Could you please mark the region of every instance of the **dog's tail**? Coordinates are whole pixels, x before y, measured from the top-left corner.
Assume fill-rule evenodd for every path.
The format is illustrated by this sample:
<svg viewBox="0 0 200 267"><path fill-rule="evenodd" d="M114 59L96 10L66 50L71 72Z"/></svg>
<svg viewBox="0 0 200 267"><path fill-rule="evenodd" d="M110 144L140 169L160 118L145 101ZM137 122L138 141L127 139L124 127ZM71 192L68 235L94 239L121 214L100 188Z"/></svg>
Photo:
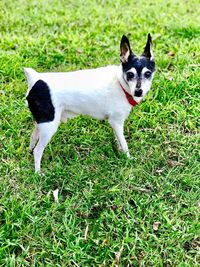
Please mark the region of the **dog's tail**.
<svg viewBox="0 0 200 267"><path fill-rule="evenodd" d="M28 85L28 90L27 94L28 94L30 90L35 83L39 78L39 73L34 70L31 68L24 68L24 72L27 79Z"/></svg>
<svg viewBox="0 0 200 267"><path fill-rule="evenodd" d="M24 68L24 72L27 79L28 85L28 89L26 94L26 98L28 96L29 92L35 83L39 78L39 73L34 70L31 68ZM26 104L28 104L27 102L26 100Z"/></svg>

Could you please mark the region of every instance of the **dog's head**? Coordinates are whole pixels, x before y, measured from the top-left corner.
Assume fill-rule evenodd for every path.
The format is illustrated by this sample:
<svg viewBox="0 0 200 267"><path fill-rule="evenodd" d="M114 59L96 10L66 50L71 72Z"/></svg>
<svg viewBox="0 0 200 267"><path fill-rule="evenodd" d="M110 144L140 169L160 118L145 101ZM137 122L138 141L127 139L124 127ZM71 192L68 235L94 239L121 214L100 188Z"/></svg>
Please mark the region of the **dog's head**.
<svg viewBox="0 0 200 267"><path fill-rule="evenodd" d="M155 64L152 49L152 43L151 36L152 35L148 34L146 46L145 45L144 51L140 57L137 56L132 52L128 38L124 35L122 37L120 47L120 58L122 65L122 72L123 78L125 82L128 86L130 90L131 95L135 97L141 98L145 96L150 89L153 77L154 70L155 68Z"/></svg>

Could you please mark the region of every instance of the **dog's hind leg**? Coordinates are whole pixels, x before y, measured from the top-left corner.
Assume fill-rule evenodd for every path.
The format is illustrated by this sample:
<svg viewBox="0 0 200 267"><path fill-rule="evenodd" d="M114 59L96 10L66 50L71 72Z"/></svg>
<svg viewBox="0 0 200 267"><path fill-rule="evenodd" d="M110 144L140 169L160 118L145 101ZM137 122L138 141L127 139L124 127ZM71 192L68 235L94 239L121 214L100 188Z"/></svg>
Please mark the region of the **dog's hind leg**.
<svg viewBox="0 0 200 267"><path fill-rule="evenodd" d="M39 133L37 125L37 122L35 125L35 129L34 129L30 139L30 143L29 148L32 153L33 151L33 150L39 138Z"/></svg>
<svg viewBox="0 0 200 267"><path fill-rule="evenodd" d="M39 140L34 150L33 154L34 154L35 172L40 172L41 161L44 150L47 145L57 130L58 126L59 126L60 118L59 119L55 119L55 120L51 122L43 123L38 124L39 138Z"/></svg>
<svg viewBox="0 0 200 267"><path fill-rule="evenodd" d="M127 143L124 136L124 121L119 122L111 119L109 119L109 122L113 130L118 142L120 150L122 150L125 154L126 152L127 157L130 158L130 155L128 149Z"/></svg>

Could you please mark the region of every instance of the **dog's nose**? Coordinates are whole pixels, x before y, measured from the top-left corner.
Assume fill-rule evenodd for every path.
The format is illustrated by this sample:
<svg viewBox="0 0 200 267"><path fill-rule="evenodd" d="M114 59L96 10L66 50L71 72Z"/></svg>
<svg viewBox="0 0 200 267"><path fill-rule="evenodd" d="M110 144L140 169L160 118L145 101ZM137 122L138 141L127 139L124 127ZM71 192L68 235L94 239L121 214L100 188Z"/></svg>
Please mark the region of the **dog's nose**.
<svg viewBox="0 0 200 267"><path fill-rule="evenodd" d="M135 92L135 96L137 97L141 97L141 96L143 92L143 90L141 89L136 89Z"/></svg>

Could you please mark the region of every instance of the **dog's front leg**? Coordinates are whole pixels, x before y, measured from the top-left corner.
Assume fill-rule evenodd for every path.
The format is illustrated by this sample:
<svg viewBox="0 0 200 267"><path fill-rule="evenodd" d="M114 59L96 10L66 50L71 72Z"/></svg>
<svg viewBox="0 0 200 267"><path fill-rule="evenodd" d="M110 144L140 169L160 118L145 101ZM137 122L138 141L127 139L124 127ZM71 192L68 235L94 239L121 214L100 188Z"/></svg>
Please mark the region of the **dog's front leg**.
<svg viewBox="0 0 200 267"><path fill-rule="evenodd" d="M130 158L130 154L128 148L127 143L124 136L124 121L118 122L120 121L116 121L112 119L110 119L109 122L114 132L118 142L121 150L125 153L126 153L127 157Z"/></svg>

